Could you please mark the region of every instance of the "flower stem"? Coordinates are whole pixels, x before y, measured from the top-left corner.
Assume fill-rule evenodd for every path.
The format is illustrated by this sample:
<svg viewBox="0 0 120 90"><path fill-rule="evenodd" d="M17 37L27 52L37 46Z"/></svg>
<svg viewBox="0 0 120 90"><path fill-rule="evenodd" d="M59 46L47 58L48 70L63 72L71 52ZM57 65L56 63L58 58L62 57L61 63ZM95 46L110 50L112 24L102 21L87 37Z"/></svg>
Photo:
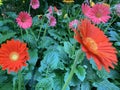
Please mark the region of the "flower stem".
<svg viewBox="0 0 120 90"><path fill-rule="evenodd" d="M23 32L22 31L24 30L20 29L21 31L21 35L23 41Z"/></svg>
<svg viewBox="0 0 120 90"><path fill-rule="evenodd" d="M118 17L115 17L112 21L106 28L104 31L106 34L107 29L111 26Z"/></svg>
<svg viewBox="0 0 120 90"><path fill-rule="evenodd" d="M28 36L28 41L30 41L29 36L28 30L24 30L26 31L27 38Z"/></svg>
<svg viewBox="0 0 120 90"><path fill-rule="evenodd" d="M46 26L43 34L43 38L46 34L48 26ZM48 22L47 23L48 25Z"/></svg>
<svg viewBox="0 0 120 90"><path fill-rule="evenodd" d="M42 29L42 24L43 26L44 17L43 20L42 20L40 28L38 34L38 39L36 40L39 40L41 31Z"/></svg>
<svg viewBox="0 0 120 90"><path fill-rule="evenodd" d="M33 31L32 30L31 28L30 31L33 36L35 40L36 42L37 40L37 39Z"/></svg>
<svg viewBox="0 0 120 90"><path fill-rule="evenodd" d="M42 29L42 25L41 25L38 33L38 37L37 40L39 40L41 31Z"/></svg>
<svg viewBox="0 0 120 90"><path fill-rule="evenodd" d="M21 71L19 71L18 74L18 90L22 90L21 89L22 77Z"/></svg>
<svg viewBox="0 0 120 90"><path fill-rule="evenodd" d="M74 72L76 68L77 62L79 58L79 53L77 53L76 57L71 70L69 75L62 89L62 90L66 90L67 87L73 76Z"/></svg>
<svg viewBox="0 0 120 90"><path fill-rule="evenodd" d="M45 30L43 34L43 38L46 34L47 28L45 28Z"/></svg>

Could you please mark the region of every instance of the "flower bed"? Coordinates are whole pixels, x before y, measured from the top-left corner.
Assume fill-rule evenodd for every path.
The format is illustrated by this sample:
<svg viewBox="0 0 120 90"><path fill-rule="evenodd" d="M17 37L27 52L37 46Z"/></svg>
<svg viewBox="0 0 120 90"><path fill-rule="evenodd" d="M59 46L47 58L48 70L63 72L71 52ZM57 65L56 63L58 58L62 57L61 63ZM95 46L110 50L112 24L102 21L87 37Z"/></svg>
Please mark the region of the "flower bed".
<svg viewBox="0 0 120 90"><path fill-rule="evenodd" d="M33 0L13 0L13 4L8 0L0 1L0 9L1 13L0 18L0 90L17 90L120 90L120 63L119 59L120 55L120 10L120 6L119 1L109 1L105 0L103 1L99 0L99 2L96 0L95 1L89 0L82 1L72 0L55 1Z"/></svg>

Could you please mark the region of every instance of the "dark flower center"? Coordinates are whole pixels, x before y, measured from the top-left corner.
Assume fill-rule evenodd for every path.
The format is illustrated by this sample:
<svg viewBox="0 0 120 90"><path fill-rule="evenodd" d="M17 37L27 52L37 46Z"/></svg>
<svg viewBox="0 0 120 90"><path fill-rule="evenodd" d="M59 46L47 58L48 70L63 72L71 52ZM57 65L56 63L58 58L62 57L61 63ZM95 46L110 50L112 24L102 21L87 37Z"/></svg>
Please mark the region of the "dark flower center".
<svg viewBox="0 0 120 90"><path fill-rule="evenodd" d="M21 20L23 22L27 21L25 20L27 19L23 17Z"/></svg>

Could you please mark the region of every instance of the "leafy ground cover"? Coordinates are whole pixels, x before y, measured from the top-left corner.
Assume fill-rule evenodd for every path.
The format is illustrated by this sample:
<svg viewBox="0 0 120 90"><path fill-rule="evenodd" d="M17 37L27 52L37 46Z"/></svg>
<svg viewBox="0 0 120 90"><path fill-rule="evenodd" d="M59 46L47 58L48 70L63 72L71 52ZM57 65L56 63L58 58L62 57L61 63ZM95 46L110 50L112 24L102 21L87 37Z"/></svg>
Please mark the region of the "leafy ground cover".
<svg viewBox="0 0 120 90"><path fill-rule="evenodd" d="M120 90L120 43L120 1L118 0L85 0L23 0L0 0L0 90L17 90Z"/></svg>

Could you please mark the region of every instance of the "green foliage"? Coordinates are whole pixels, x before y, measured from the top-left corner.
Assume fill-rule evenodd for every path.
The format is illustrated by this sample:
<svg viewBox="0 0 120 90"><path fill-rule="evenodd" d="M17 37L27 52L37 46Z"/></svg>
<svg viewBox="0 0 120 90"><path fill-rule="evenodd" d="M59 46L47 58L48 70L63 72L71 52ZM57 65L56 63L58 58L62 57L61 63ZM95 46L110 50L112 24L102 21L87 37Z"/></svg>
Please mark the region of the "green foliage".
<svg viewBox="0 0 120 90"><path fill-rule="evenodd" d="M91 90L90 85L90 84L87 80L85 83L84 81L81 85L81 90Z"/></svg>
<svg viewBox="0 0 120 90"><path fill-rule="evenodd" d="M8 33L6 34L1 36L0 39L0 44L8 39L12 38L15 34L16 33Z"/></svg>
<svg viewBox="0 0 120 90"><path fill-rule="evenodd" d="M31 64L29 65L33 65L33 67L34 67L38 59L38 50L36 49L32 50L29 50L30 58L30 60L28 62Z"/></svg>
<svg viewBox="0 0 120 90"><path fill-rule="evenodd" d="M49 49L51 50L48 50L45 54L43 61L43 63L45 63L48 67L52 69L56 69L58 65L59 60L60 62L59 53L55 50Z"/></svg>
<svg viewBox="0 0 120 90"><path fill-rule="evenodd" d="M7 82L2 83L2 86L0 86L0 90L8 90L6 89L12 90L12 82L11 81L7 81Z"/></svg>
<svg viewBox="0 0 120 90"><path fill-rule="evenodd" d="M78 66L75 71L75 73L80 80L83 81L85 78L86 73L85 69L81 66Z"/></svg>
<svg viewBox="0 0 120 90"><path fill-rule="evenodd" d="M52 90L53 86L53 79L51 78L45 78L41 79L41 81L39 83L38 82L35 88L35 90Z"/></svg>
<svg viewBox="0 0 120 90"><path fill-rule="evenodd" d="M112 83L111 84L108 80L104 80L100 82L96 82L92 84L96 87L97 87L97 90L119 90L119 88Z"/></svg>
<svg viewBox="0 0 120 90"><path fill-rule="evenodd" d="M52 83L54 83L53 87L54 85L53 90L61 90L62 87L64 83L63 81L64 75L61 73L62 74L58 73L54 78L54 82Z"/></svg>
<svg viewBox="0 0 120 90"><path fill-rule="evenodd" d="M12 77L9 75L10 76L6 75L6 72L1 70L0 68L0 90L7 90L9 87L9 90L12 90L13 86L12 88Z"/></svg>
<svg viewBox="0 0 120 90"><path fill-rule="evenodd" d="M0 70L0 90L19 90L18 87L22 90L61 90L67 79L68 78L74 62L77 56L78 60L76 64L76 65L73 76L68 85L66 90L119 90L120 88L120 32L120 19L117 15L116 17L115 11L112 11L114 7L115 4L119 2L118 0L110 0L106 1L107 3L111 5L111 18L108 22L103 24L97 25L100 29L104 31L107 36L113 44L117 51L118 63L119 64L115 66L114 70L111 69L110 73L106 72L107 71L103 68L99 71L96 65L96 64L93 59L87 60L85 53L81 51L81 45L72 37L74 37L74 33L69 27L69 22L70 22L75 19L79 20L83 18L84 18L81 8L81 6L84 1L85 0L75 0L75 2L71 4L66 4L64 3L60 0L39 0L40 2L40 8L39 8L35 10L30 7L30 12L29 12L32 18L32 26L28 29L24 30L19 27L16 22L16 16L17 18L19 12L22 11L28 11L30 0L17 0L3 0L3 4L0 8L0 45L1 45L8 40L13 39L18 39L21 41L26 43L27 45L30 58L31 59L26 62L27 66L26 67L22 67L21 71L21 75L20 77L18 73L13 73L13 72L9 74L2 70ZM47 10L51 4L53 10L53 6L56 6L62 13L62 15L57 15L57 12L53 11L52 15L56 18L57 23L55 27L53 27L49 26L49 21L46 15L48 11ZM99 1L97 0L92 0L97 3ZM98 0L101 2L104 0ZM66 18L64 16L67 14ZM38 16L41 15L41 17Z"/></svg>
<svg viewBox="0 0 120 90"><path fill-rule="evenodd" d="M75 48L70 42L64 42L64 51L70 56L68 57L74 58Z"/></svg>

